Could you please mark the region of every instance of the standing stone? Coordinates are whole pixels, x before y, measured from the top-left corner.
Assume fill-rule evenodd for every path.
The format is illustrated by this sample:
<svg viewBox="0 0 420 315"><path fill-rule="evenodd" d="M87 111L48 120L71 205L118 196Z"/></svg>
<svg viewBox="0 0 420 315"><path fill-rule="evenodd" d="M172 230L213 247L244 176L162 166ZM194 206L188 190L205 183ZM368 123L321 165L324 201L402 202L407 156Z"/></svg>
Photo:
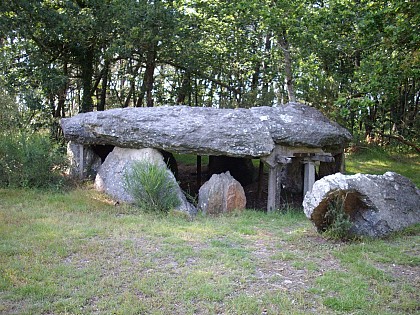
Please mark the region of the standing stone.
<svg viewBox="0 0 420 315"><path fill-rule="evenodd" d="M68 172L69 176L74 178L83 179L89 178L93 179L96 175L101 165L101 159L90 147L70 141L67 146L67 154L69 161L69 167Z"/></svg>
<svg viewBox="0 0 420 315"><path fill-rule="evenodd" d="M245 208L246 204L246 199L244 190L240 183L231 176L229 172L219 174L215 174L200 188L199 193L198 207L202 210L204 214L217 215L217 214L230 212L234 210L241 210Z"/></svg>
<svg viewBox="0 0 420 315"><path fill-rule="evenodd" d="M134 200L130 194L124 189L124 175L126 171L132 165L134 161L142 161L158 165L167 170L167 167L160 152L154 149L131 149L115 147L113 151L108 155L99 170L95 180L95 188L100 191L104 192L116 200L126 202L133 203ZM168 175L176 184L177 193L181 201L181 205L176 210L187 212L188 214L193 215L196 213L196 209L186 199L182 191L176 181L174 175L168 170Z"/></svg>
<svg viewBox="0 0 420 315"><path fill-rule="evenodd" d="M334 160L333 162L325 162L321 161L319 167L319 175L318 173L319 178L322 178L326 176L334 174L339 172L343 173L344 171L344 154L345 153L341 152L339 153L333 154Z"/></svg>
<svg viewBox="0 0 420 315"><path fill-rule="evenodd" d="M349 232L350 235L362 235L374 237L381 237L409 226L420 222L420 190L408 179L396 173L388 172L383 175L367 175L363 174L349 175L337 174L326 176L314 184L312 191L305 196L303 205L306 216L315 224L319 231L325 231L328 227L328 223L325 217L329 205L337 195L344 196L343 211L348 214L352 225Z"/></svg>

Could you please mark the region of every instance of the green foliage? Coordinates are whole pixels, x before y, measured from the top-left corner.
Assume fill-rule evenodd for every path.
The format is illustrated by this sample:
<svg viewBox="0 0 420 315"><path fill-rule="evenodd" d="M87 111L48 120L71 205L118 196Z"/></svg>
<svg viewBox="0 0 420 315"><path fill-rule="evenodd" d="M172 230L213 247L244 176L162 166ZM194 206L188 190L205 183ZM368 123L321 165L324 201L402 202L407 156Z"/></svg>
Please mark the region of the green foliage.
<svg viewBox="0 0 420 315"><path fill-rule="evenodd" d="M317 1L252 0L242 1L154 1L140 0L86 1L15 0L0 2L0 85L16 93L28 112L37 110L55 118L72 115L76 112L114 107L141 106L146 98L148 104L184 104L199 106L213 106L222 108L278 105L287 101L285 79L294 85L298 99L321 110L329 117L344 125L357 137L374 139L384 144L396 142L401 137L418 145L420 125L418 106L420 63L420 1L389 1L343 1L339 0Z"/></svg>
<svg viewBox="0 0 420 315"><path fill-rule="evenodd" d="M169 175L167 169L152 163L135 161L132 165L130 169L126 170L124 177L124 184L125 188L131 195L134 199L137 206L145 211L150 211L167 213L172 209L180 205L180 200L176 190L176 183Z"/></svg>
<svg viewBox="0 0 420 315"><path fill-rule="evenodd" d="M337 239L341 240L349 238L349 231L352 225L349 215L345 211L344 207L345 203L346 195L338 194L329 201L325 215L325 219L327 223L326 229L323 234L332 239Z"/></svg>
<svg viewBox="0 0 420 315"><path fill-rule="evenodd" d="M1 120L0 129L0 133L3 132L12 130L18 128L22 123L22 118L20 113L18 109L18 106L11 95L9 95L3 91L0 90L0 122Z"/></svg>
<svg viewBox="0 0 420 315"><path fill-rule="evenodd" d="M64 165L64 156L57 145L53 144L47 136L38 133L32 134L21 132L13 132L0 134L0 187L49 187L54 186L60 183L62 179L59 172Z"/></svg>

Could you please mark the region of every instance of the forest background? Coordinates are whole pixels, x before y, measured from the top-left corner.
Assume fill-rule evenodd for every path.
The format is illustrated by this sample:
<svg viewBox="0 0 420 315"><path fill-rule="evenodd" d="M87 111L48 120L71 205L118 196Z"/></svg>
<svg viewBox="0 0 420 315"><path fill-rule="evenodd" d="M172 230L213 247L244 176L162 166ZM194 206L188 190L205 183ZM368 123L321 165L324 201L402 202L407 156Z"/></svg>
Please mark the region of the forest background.
<svg viewBox="0 0 420 315"><path fill-rule="evenodd" d="M289 101L300 101L315 107L350 130L356 139L366 139L384 144L399 142L419 150L420 46L420 2L412 0L379 1L363 0L288 1L280 0L172 0L3 0L0 5L0 117L3 131L12 129L51 130L53 137L60 139L59 119L82 112L132 106L156 106L164 104L180 104L226 108L261 106L279 106Z"/></svg>

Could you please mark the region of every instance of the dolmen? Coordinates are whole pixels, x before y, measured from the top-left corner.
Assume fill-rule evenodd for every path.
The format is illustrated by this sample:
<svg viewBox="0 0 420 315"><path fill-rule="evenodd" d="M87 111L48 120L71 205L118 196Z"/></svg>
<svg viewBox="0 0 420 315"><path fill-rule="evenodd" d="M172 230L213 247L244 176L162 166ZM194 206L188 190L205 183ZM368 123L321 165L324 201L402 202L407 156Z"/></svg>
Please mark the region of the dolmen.
<svg viewBox="0 0 420 315"><path fill-rule="evenodd" d="M71 158L71 173L80 178L95 176L109 153L114 147L136 149L152 148L164 152L190 154L201 156L220 156L253 159L258 158L269 167L267 211L271 211L280 208L280 192L283 187L292 186L303 195L312 188L315 181L315 166L320 176L333 174L342 170L344 159L343 151L351 139L350 133L344 128L328 119L319 111L309 106L298 103L289 103L278 107L255 107L247 109L223 109L203 107L173 106L164 106L140 108L121 108L79 114L70 118L62 118L61 123L64 136L69 142L69 154Z"/></svg>

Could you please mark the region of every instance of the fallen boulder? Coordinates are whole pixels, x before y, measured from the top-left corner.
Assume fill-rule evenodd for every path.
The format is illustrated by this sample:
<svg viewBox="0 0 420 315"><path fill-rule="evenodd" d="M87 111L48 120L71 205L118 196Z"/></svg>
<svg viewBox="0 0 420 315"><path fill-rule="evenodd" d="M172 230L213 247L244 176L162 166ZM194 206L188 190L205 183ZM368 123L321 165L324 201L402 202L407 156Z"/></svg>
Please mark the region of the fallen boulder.
<svg viewBox="0 0 420 315"><path fill-rule="evenodd" d="M245 208L246 204L246 197L243 188L240 183L231 176L229 172L219 174L215 174L199 189L198 208L205 214L215 215L230 212L234 210L241 210Z"/></svg>
<svg viewBox="0 0 420 315"><path fill-rule="evenodd" d="M339 173L327 176L316 182L311 191L306 194L303 204L305 214L314 224L320 232L327 230L330 222L325 215L338 196L342 201L341 210L347 214L352 225L348 231L349 235L379 237L385 236L391 233L420 222L420 190L408 179L394 172L387 172L382 175L368 175L364 174L346 175Z"/></svg>
<svg viewBox="0 0 420 315"><path fill-rule="evenodd" d="M167 167L160 152L154 149L132 149L115 147L113 151L107 156L104 162L99 169L95 179L95 188L109 195L115 200L124 202L133 203L134 201L133 197L127 192L124 186L124 175L127 169L129 169L134 161L142 161L158 165L163 168L167 169L168 175L175 183L176 190L181 203L177 210L186 212L190 215L196 215L196 208L188 202L181 189L177 183L173 174Z"/></svg>

